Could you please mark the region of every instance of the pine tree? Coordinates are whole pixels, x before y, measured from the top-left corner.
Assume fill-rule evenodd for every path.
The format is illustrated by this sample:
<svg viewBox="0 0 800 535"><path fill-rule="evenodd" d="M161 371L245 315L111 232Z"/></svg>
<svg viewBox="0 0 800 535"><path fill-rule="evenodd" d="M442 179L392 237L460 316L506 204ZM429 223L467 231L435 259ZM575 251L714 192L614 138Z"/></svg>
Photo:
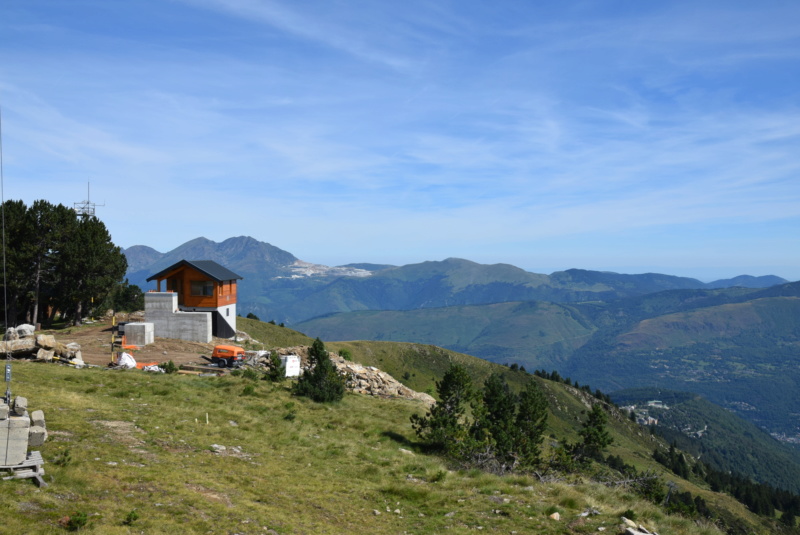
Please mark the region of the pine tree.
<svg viewBox="0 0 800 535"><path fill-rule="evenodd" d="M516 419L517 441L517 449L521 466L527 468L533 467L540 462L541 444L543 440L548 416L548 405L547 400L537 381L531 378L524 390L520 393Z"/></svg>
<svg viewBox="0 0 800 535"><path fill-rule="evenodd" d="M468 404L474 395L470 376L464 367L456 364L452 364L441 380L436 382L437 394L440 400L431 407L426 416L412 415L411 420L412 426L419 437L426 441L432 447L444 451L455 452L466 437L467 433L464 418Z"/></svg>
<svg viewBox="0 0 800 535"><path fill-rule="evenodd" d="M492 374L485 382L482 395L473 408L473 413L475 417L471 430L471 435L475 441L475 446L483 453L493 458L500 466L501 471L512 469L517 465L516 447L517 443L517 431L515 426L516 404L516 397L511 392L505 379L499 374Z"/></svg>
<svg viewBox="0 0 800 535"><path fill-rule="evenodd" d="M309 358L312 368L304 373L293 386L292 391L294 395L308 397L317 402L332 402L339 401L343 398L345 390L345 380L331 360L323 342L318 337L312 345L309 351Z"/></svg>
<svg viewBox="0 0 800 535"><path fill-rule="evenodd" d="M601 457L602 452L612 441L611 437L606 428L607 416L599 404L595 404L589 413L587 419L579 433L583 440L578 446L578 453L589 458L597 459Z"/></svg>

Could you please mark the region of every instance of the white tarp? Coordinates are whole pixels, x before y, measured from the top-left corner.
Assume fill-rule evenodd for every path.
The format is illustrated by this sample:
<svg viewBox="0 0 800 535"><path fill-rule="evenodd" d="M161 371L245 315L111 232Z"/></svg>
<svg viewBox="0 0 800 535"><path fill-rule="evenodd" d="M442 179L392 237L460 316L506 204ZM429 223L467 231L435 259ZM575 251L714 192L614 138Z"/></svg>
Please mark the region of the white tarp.
<svg viewBox="0 0 800 535"><path fill-rule="evenodd" d="M136 368L136 361L130 353L124 352L117 357L117 361L116 363L118 367L127 369Z"/></svg>

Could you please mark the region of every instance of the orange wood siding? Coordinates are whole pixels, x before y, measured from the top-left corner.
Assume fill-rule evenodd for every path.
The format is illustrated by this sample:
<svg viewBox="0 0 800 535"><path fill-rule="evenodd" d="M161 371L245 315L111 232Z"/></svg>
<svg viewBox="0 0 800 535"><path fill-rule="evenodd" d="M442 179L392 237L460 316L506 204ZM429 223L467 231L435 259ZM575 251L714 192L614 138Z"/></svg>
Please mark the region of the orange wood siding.
<svg viewBox="0 0 800 535"><path fill-rule="evenodd" d="M202 273L188 266L183 266L165 275L167 291L176 288L179 295L179 306L192 307L215 308L236 303L236 280L226 281L218 284ZM192 282L213 282L213 289L210 295L192 295Z"/></svg>

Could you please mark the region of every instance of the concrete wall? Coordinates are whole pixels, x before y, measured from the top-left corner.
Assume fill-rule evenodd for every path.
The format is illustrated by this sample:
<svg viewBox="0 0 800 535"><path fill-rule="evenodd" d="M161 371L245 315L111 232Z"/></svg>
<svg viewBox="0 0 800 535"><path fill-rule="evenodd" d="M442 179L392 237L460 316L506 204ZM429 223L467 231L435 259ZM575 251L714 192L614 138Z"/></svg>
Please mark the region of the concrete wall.
<svg viewBox="0 0 800 535"><path fill-rule="evenodd" d="M145 297L145 319L154 326L154 335L158 337L169 338L208 343L212 341L212 329L211 314L206 312L183 312L178 309L178 294L171 292L146 292ZM126 337L128 327L126 324Z"/></svg>
<svg viewBox="0 0 800 535"><path fill-rule="evenodd" d="M127 344L141 346L154 343L154 323L127 323L125 326L125 334Z"/></svg>
<svg viewBox="0 0 800 535"><path fill-rule="evenodd" d="M227 322L235 333L236 331L236 304L234 303L229 305L219 307L220 317Z"/></svg>
<svg viewBox="0 0 800 535"><path fill-rule="evenodd" d="M194 312L210 312L208 313L218 312L218 321L223 321L230 327L231 333L223 334L224 330L218 327L217 332L213 332L213 335L224 338L233 337L236 330L236 303L215 308L187 307L180 307L182 310Z"/></svg>

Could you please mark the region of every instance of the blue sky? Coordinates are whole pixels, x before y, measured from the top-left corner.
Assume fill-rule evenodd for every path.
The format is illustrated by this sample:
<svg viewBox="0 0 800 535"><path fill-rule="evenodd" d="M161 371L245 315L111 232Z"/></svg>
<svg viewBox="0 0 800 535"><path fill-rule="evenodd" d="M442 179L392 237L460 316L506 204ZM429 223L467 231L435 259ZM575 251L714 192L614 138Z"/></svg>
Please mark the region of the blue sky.
<svg viewBox="0 0 800 535"><path fill-rule="evenodd" d="M87 181L98 212L118 246L149 245L164 253L199 235L217 241L246 234L289 251L305 261L332 265L359 262L403 264L458 256L483 263L508 263L542 273L573 267L633 273L652 271L713 279L746 273L800 279L800 5L796 2L650 2L400 1L138 0L8 0L0 18L0 109L2 113L4 198L30 201L39 198L69 205L87 198Z"/></svg>

